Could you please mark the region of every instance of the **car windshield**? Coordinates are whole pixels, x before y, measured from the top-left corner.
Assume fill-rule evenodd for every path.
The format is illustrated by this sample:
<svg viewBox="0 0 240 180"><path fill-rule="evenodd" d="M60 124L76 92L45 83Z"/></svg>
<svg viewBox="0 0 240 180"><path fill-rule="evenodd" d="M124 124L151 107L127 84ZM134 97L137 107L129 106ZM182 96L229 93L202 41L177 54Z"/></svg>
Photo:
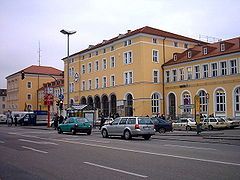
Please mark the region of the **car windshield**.
<svg viewBox="0 0 240 180"><path fill-rule="evenodd" d="M90 122L85 118L77 118L76 121L80 123L85 123Z"/></svg>
<svg viewBox="0 0 240 180"><path fill-rule="evenodd" d="M138 119L138 124L153 124L152 120L149 118L145 118L143 117Z"/></svg>
<svg viewBox="0 0 240 180"><path fill-rule="evenodd" d="M195 122L194 119L189 118L188 120L192 122Z"/></svg>

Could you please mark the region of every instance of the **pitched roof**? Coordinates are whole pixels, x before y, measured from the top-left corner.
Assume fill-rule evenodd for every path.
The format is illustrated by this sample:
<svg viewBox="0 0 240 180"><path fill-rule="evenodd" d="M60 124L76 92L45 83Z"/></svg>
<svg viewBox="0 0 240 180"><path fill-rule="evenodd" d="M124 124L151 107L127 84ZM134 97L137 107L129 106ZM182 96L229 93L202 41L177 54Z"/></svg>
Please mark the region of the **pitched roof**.
<svg viewBox="0 0 240 180"><path fill-rule="evenodd" d="M147 26L140 28L133 31L127 30L129 31L125 34L120 34L116 37L113 38L109 40L104 40L100 43L96 45L90 45L88 48L78 52L71 55L70 56L70 57L87 52L112 43L118 40L119 40L135 35L140 33L153 35L163 37L175 39L191 42L202 44L207 44L207 43L194 39L180 35L165 31L154 28ZM68 57L64 57L62 60L66 59Z"/></svg>
<svg viewBox="0 0 240 180"><path fill-rule="evenodd" d="M210 44L202 45L197 45L181 53L174 53L174 54L176 57L176 59L173 58L171 59L162 66L164 66L173 65L188 62L190 62L206 58L210 58L212 57L224 55L237 52L240 52L240 37L236 37L236 38L231 39L214 43ZM221 51L221 44L224 44L225 48L224 51ZM191 57L188 57L188 52L191 52ZM204 54L204 50L206 47L206 54Z"/></svg>
<svg viewBox="0 0 240 180"><path fill-rule="evenodd" d="M47 75L61 76L63 73L63 71L55 68L53 67L45 66L41 66L33 65L31 66L30 66L17 72L6 77L6 79L9 78L9 77L22 72L22 71L26 74L32 74Z"/></svg>

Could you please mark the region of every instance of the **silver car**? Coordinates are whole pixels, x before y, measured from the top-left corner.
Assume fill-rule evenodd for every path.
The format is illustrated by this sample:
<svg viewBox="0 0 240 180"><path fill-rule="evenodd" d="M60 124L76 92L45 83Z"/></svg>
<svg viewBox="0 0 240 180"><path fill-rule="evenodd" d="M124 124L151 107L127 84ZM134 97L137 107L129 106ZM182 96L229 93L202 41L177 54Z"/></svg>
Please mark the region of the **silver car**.
<svg viewBox="0 0 240 180"><path fill-rule="evenodd" d="M127 140L131 139L133 137L142 136L145 140L149 140L151 136L155 134L154 127L154 125L152 121L149 117L118 117L111 123L107 125L104 125L101 129L102 136L103 138L107 138L109 136L120 136Z"/></svg>

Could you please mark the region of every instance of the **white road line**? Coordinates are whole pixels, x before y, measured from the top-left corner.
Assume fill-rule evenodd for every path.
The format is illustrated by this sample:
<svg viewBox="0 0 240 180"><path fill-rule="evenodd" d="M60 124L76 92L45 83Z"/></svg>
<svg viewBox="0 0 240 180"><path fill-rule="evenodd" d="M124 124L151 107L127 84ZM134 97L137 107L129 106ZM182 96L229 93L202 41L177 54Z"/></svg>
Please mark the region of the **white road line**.
<svg viewBox="0 0 240 180"><path fill-rule="evenodd" d="M43 151L29 147L23 146L21 147L23 148L37 152L47 154L45 153L49 153L47 151Z"/></svg>
<svg viewBox="0 0 240 180"><path fill-rule="evenodd" d="M5 142L0 140L0 143L5 143Z"/></svg>
<svg viewBox="0 0 240 180"><path fill-rule="evenodd" d="M122 170L109 167L93 163L87 162L83 162L83 163L94 166L110 170L115 171L122 173L131 175L140 177L145 178L149 177L144 175L139 174L126 171Z"/></svg>
<svg viewBox="0 0 240 180"><path fill-rule="evenodd" d="M163 146L174 147L186 148L193 149L206 150L216 150L218 149L210 148L205 148L199 147L187 146L175 145L167 144L166 144Z"/></svg>
<svg viewBox="0 0 240 180"><path fill-rule="evenodd" d="M137 153L153 155L160 156L176 158L181 159L191 160L204 162L220 164L236 166L240 166L240 163L230 162L220 161L216 160L204 159L191 157L175 155L170 154L158 153L151 152L147 151L135 150L123 148L107 146L95 144L90 144L78 142L55 139L51 139L53 140L61 142L64 142L74 144L87 145L85 146L97 147L109 149L120 151L124 151Z"/></svg>
<svg viewBox="0 0 240 180"><path fill-rule="evenodd" d="M78 140L89 141L93 142L106 143L110 143L110 141L101 141L88 139L80 138L62 138L65 140L75 140L73 141Z"/></svg>
<svg viewBox="0 0 240 180"><path fill-rule="evenodd" d="M48 145L46 144L54 145L58 145L58 144L51 142L42 142L29 140L23 139L17 139L20 141L33 143L37 144Z"/></svg>

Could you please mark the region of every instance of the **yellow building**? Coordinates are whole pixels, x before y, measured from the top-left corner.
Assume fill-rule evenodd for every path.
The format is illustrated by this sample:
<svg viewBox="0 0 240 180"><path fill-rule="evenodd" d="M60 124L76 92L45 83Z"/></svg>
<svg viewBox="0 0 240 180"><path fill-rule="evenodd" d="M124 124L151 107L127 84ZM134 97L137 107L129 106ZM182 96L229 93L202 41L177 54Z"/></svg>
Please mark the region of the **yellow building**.
<svg viewBox="0 0 240 180"><path fill-rule="evenodd" d="M38 102L37 91L43 84L44 83L49 82L53 80L53 76L55 78L62 78L62 71L52 67L42 66L37 66L33 65L17 72L6 77L7 81L7 109L13 111L35 110L40 110L42 105L41 104L38 108L37 106Z"/></svg>
<svg viewBox="0 0 240 180"><path fill-rule="evenodd" d="M69 94L70 104L87 104L98 109L106 116L112 115L117 113L124 116L149 115L149 116L160 113L164 113L163 100L164 100L163 91L162 65L176 52L181 52L202 42L186 37L164 31L147 26L133 31L128 30L126 34L121 34L109 40L104 40L100 43L96 45L91 45L86 49L71 55L69 59L67 57L63 59L64 63L64 72L67 73L67 68L69 65L69 76L65 74L65 83L69 79L69 93L67 92L67 84L65 84L65 97ZM65 98L65 103L67 102Z"/></svg>
<svg viewBox="0 0 240 180"><path fill-rule="evenodd" d="M194 109L192 109L192 104L194 104L194 98L197 94L200 98L200 110L203 115L212 115L222 117L229 117L240 118L240 37L232 39L202 46L196 46L187 50L182 53L175 53L170 61L164 64L165 88L164 95L166 98L166 113L173 118L177 115L190 114L194 114Z"/></svg>

